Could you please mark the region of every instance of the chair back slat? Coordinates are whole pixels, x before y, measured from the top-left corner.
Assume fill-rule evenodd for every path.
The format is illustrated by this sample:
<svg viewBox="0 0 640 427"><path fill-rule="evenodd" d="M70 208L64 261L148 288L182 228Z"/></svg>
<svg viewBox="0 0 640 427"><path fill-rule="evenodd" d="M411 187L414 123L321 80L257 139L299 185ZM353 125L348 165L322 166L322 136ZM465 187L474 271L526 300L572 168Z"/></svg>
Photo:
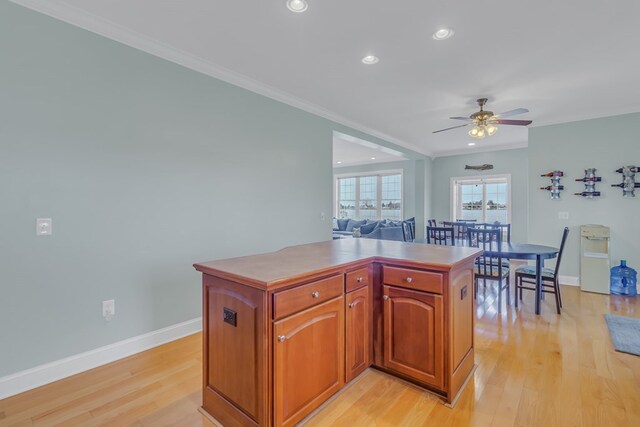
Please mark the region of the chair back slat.
<svg viewBox="0 0 640 427"><path fill-rule="evenodd" d="M428 226L426 229L427 243L431 244L455 246L454 227L434 227Z"/></svg>
<svg viewBox="0 0 640 427"><path fill-rule="evenodd" d="M493 228L472 228L467 228L467 243L469 247L475 247L483 249L484 251L499 251L502 245L502 241L501 230ZM483 277L494 277L493 272L496 271L499 278L501 276L502 260L502 256L499 252L496 257L484 255L480 256L477 263L478 276Z"/></svg>

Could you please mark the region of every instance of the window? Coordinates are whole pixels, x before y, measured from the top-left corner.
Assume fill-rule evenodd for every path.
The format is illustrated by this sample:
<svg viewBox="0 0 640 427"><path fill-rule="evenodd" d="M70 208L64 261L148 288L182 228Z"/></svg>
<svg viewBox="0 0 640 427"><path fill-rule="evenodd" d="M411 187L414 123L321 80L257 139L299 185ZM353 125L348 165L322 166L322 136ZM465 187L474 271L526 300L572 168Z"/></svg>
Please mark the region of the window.
<svg viewBox="0 0 640 427"><path fill-rule="evenodd" d="M341 218L366 219L379 219L402 220L402 174L398 172L380 172L374 174L343 176L336 176L336 217Z"/></svg>
<svg viewBox="0 0 640 427"><path fill-rule="evenodd" d="M471 178L452 178L452 211L454 220L476 220L477 222L492 223L497 221L503 223L509 223L511 214L510 209L510 175L501 175L499 176L491 176Z"/></svg>

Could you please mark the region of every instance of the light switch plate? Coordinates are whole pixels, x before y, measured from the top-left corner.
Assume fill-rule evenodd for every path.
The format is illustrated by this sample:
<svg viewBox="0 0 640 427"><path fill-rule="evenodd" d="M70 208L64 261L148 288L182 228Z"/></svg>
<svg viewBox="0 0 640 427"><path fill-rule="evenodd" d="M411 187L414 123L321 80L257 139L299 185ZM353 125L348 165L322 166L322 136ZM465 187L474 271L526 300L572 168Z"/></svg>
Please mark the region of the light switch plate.
<svg viewBox="0 0 640 427"><path fill-rule="evenodd" d="M564 211L562 212L558 212L558 219L563 220L568 220L569 218L569 212Z"/></svg>
<svg viewBox="0 0 640 427"><path fill-rule="evenodd" d="M37 218L36 225L36 232L37 236L50 236L52 233L52 219L50 218Z"/></svg>

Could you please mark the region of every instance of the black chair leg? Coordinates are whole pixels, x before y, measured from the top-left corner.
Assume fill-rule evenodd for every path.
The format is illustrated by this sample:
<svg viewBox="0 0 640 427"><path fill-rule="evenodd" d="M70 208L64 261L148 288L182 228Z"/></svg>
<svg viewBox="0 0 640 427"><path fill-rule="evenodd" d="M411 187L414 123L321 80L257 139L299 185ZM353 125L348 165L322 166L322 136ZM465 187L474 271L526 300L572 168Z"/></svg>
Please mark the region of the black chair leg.
<svg viewBox="0 0 640 427"><path fill-rule="evenodd" d="M515 306L517 309L518 305L518 286L519 280L518 282L519 277L516 273L514 287L514 296Z"/></svg>
<svg viewBox="0 0 640 427"><path fill-rule="evenodd" d="M507 289L506 287L507 301L507 305L510 305L510 275L507 275L506 279Z"/></svg>
<svg viewBox="0 0 640 427"><path fill-rule="evenodd" d="M498 288L497 286L498 294L498 313L501 313L502 305L502 289L503 291L502 282L502 277L500 276L498 280Z"/></svg>
<svg viewBox="0 0 640 427"><path fill-rule="evenodd" d="M559 285L559 281L556 277L555 281L556 291L558 296L559 304L561 308L563 307L562 302L561 294Z"/></svg>
<svg viewBox="0 0 640 427"><path fill-rule="evenodd" d="M558 283L559 282L555 281L554 286L556 305L557 310L557 314L561 314L561 309L560 311L561 305L560 296Z"/></svg>

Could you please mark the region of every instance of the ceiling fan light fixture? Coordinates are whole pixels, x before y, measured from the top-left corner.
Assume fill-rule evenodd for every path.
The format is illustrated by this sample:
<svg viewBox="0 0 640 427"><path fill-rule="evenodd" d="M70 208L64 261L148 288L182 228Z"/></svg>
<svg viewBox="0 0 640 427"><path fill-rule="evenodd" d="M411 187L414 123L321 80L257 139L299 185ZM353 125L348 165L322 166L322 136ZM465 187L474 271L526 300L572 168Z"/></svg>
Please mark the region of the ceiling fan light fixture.
<svg viewBox="0 0 640 427"><path fill-rule="evenodd" d="M365 64L367 65L371 65L375 64L379 62L379 58L373 55L368 55L364 57L363 57L361 61Z"/></svg>
<svg viewBox="0 0 640 427"><path fill-rule="evenodd" d="M477 138L479 137L478 134L480 132L480 128L478 126L474 126L470 131L469 129L468 135L472 137Z"/></svg>
<svg viewBox="0 0 640 427"><path fill-rule="evenodd" d="M433 39L439 41L448 39L452 37L455 33L456 32L452 29L448 28L442 28L433 33Z"/></svg>
<svg viewBox="0 0 640 427"><path fill-rule="evenodd" d="M487 124L485 128L488 135L491 136L495 134L497 132L498 128L495 126L491 124Z"/></svg>
<svg viewBox="0 0 640 427"><path fill-rule="evenodd" d="M308 4L306 0L287 0L286 5L289 10L296 13L300 13L305 12L308 8Z"/></svg>

